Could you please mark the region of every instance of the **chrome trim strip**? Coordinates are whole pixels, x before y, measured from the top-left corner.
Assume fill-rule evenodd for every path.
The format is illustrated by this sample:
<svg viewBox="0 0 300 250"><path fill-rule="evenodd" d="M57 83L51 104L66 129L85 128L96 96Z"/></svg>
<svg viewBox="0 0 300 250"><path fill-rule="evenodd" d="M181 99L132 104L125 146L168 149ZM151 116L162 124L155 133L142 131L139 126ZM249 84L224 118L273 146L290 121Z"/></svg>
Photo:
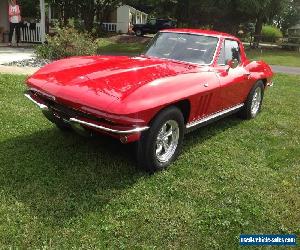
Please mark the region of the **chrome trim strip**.
<svg viewBox="0 0 300 250"><path fill-rule="evenodd" d="M226 114L241 108L244 106L244 103L243 103L225 110L218 112L212 115L206 117L199 120L197 120L186 125L187 130L188 129L201 124L209 121L210 120L214 119L218 117Z"/></svg>
<svg viewBox="0 0 300 250"><path fill-rule="evenodd" d="M149 129L149 127L138 127L134 129L130 130L126 130L122 131L123 130L117 130L108 128L91 123L87 122L74 118L70 118L70 122L77 123L81 125L82 125L97 129L112 133L119 134L130 134L137 133L145 131Z"/></svg>
<svg viewBox="0 0 300 250"><path fill-rule="evenodd" d="M35 100L28 94L24 94L24 96L37 105L40 109L44 110L48 110L48 107L45 105L40 103Z"/></svg>
<svg viewBox="0 0 300 250"><path fill-rule="evenodd" d="M67 122L75 123L93 128L94 128L108 132L118 134L132 134L141 132L145 131L149 129L149 127L140 127L134 128L136 129L121 131L123 130L116 130L108 128L91 123L87 122L74 118L69 118L71 119ZM26 97L34 103L43 111L48 111L49 109L47 106L36 101L28 94L25 94L25 98Z"/></svg>

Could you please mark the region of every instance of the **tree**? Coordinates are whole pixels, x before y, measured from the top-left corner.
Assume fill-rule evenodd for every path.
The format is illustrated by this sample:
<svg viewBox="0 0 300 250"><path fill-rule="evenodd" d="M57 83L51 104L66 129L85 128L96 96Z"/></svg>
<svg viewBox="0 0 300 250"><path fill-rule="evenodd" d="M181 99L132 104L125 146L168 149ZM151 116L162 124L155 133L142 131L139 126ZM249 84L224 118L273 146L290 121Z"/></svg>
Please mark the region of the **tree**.
<svg viewBox="0 0 300 250"><path fill-rule="evenodd" d="M169 17L177 19L179 26L186 27L207 27L222 31L228 32L233 34L238 31L240 24L251 23L255 23L255 34L260 36L263 24L267 23L272 25L276 24L280 28L285 29L293 24L297 21L299 14L295 7L299 4L300 0L200 0L124 0L120 2L120 0L48 0L59 9L62 23L66 24L69 18L73 17L82 19L86 30L91 31L95 20L102 23L115 8L120 4L127 4L146 12L153 16L166 18ZM26 0L32 2L33 0Z"/></svg>
<svg viewBox="0 0 300 250"><path fill-rule="evenodd" d="M32 0L19 0L19 2L18 2L21 7L22 12L22 16L27 18L32 19L36 18L40 15L39 2L40 1Z"/></svg>
<svg viewBox="0 0 300 250"><path fill-rule="evenodd" d="M285 8L282 12L282 14L276 16L275 19L275 23L279 29L280 28L285 34L286 30L299 22L300 22L300 0L290 0Z"/></svg>
<svg viewBox="0 0 300 250"><path fill-rule="evenodd" d="M245 14L249 19L250 20L254 20L256 24L255 27L255 42L257 45L260 41L260 37L263 25L265 23L273 24L275 16L281 15L284 9L288 4L289 0L240 0L239 8L241 12Z"/></svg>

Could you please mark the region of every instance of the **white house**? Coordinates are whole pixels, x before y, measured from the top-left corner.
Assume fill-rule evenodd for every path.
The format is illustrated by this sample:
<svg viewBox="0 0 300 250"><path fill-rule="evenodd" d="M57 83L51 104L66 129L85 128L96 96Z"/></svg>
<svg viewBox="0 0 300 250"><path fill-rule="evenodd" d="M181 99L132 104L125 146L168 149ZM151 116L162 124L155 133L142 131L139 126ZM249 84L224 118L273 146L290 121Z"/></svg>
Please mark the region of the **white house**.
<svg viewBox="0 0 300 250"><path fill-rule="evenodd" d="M131 6L127 5L121 5L112 12L110 14L107 20L104 20L103 27L106 31L125 33L129 32L132 25L135 24L143 24L147 22L147 20L148 14L145 13L136 9Z"/></svg>
<svg viewBox="0 0 300 250"><path fill-rule="evenodd" d="M40 0L40 6L41 18L40 22L35 24L33 29L31 25L28 23L23 25L21 29L21 42L37 42L35 43L44 42L45 40L45 0ZM4 0L0 0L0 31L2 26L2 32L3 30L6 35L9 29L8 12L8 1ZM3 34L1 34L0 41L1 42L5 38Z"/></svg>

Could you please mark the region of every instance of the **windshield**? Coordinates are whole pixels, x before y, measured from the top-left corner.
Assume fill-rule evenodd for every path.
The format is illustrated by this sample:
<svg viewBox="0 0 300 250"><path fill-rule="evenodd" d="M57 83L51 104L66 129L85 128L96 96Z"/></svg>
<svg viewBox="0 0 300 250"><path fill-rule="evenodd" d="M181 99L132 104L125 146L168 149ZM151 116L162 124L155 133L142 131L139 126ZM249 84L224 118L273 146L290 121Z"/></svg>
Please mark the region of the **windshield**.
<svg viewBox="0 0 300 250"><path fill-rule="evenodd" d="M207 65L212 63L218 42L218 38L200 35L162 32L157 34L150 43L146 52L145 55L148 56L184 61L192 63L202 64Z"/></svg>

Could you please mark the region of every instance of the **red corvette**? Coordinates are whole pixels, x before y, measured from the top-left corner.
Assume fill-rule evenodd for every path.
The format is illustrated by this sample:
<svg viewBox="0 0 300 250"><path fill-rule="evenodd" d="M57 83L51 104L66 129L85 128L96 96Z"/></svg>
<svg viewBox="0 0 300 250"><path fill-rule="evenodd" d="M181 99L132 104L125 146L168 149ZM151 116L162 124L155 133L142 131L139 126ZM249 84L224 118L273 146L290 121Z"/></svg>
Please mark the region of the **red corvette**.
<svg viewBox="0 0 300 250"><path fill-rule="evenodd" d="M255 118L261 109L265 89L272 84L272 70L267 64L261 61L250 62L246 57L243 46L237 38L227 34L211 31L184 29L172 29L159 32L150 43L146 51L143 55L135 57L117 56L97 56L75 57L54 62L41 69L28 79L26 97L35 103L43 112L45 116L59 128L63 130L70 129L83 133L89 133L94 132L107 134L119 139L124 143L137 142L138 163L149 171L161 170L167 167L179 154L182 144L184 134L230 114L237 112L245 119Z"/></svg>

